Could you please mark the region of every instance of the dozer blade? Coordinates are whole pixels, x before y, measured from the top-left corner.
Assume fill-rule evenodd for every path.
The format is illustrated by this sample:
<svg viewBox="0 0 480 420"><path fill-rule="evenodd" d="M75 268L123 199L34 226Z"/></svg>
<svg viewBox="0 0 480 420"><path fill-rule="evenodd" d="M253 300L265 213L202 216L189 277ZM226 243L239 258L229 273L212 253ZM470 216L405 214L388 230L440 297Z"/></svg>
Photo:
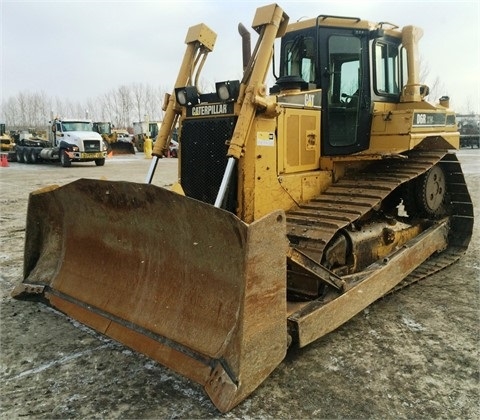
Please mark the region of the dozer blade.
<svg viewBox="0 0 480 420"><path fill-rule="evenodd" d="M219 411L228 411L250 394L285 357L287 345L285 257L287 249L285 218L283 211L274 212L249 226L230 213L153 185L81 179L62 187L52 187L30 194L28 207L24 264L24 281L12 292L15 298L30 298L34 295L72 317L148 356L202 385Z"/></svg>
<svg viewBox="0 0 480 420"><path fill-rule="evenodd" d="M113 142L115 143L110 143L109 146L111 149L113 155L136 154L135 149L133 144L129 142Z"/></svg>

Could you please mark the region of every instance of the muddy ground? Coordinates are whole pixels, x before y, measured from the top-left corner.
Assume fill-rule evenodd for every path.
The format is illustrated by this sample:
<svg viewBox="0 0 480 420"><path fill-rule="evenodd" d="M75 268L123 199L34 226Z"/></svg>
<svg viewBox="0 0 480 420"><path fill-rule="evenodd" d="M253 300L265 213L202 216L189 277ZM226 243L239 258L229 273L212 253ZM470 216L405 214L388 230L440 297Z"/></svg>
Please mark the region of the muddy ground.
<svg viewBox="0 0 480 420"><path fill-rule="evenodd" d="M339 329L302 350L290 351L286 359L252 395L228 414L221 416L199 386L135 352L92 331L43 304L11 299L10 292L22 278L22 262L28 192L52 183L64 184L81 177L143 182L150 161L139 153L134 156L117 156L108 160L104 167L96 167L91 163L64 168L54 165L31 165L12 163L0 169L1 192L0 201L0 266L1 320L0 413L1 419L24 418L213 418L365 418L374 419L397 418L439 418L480 419L479 396L480 235L477 221L470 249L462 260L430 278L378 301ZM474 202L476 219L480 221L480 150L466 150L458 152ZM177 160L164 158L159 164L154 183L167 186L175 180Z"/></svg>

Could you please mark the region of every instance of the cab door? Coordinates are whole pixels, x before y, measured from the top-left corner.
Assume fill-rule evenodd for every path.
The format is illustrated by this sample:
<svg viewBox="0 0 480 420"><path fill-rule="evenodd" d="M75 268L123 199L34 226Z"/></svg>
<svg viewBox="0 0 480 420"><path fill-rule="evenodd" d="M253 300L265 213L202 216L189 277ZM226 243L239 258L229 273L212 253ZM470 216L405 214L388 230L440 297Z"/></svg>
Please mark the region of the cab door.
<svg viewBox="0 0 480 420"><path fill-rule="evenodd" d="M347 155L367 149L369 145L371 117L371 108L369 74L368 45L368 32L364 33L350 29L318 27L319 73L322 92L322 156Z"/></svg>

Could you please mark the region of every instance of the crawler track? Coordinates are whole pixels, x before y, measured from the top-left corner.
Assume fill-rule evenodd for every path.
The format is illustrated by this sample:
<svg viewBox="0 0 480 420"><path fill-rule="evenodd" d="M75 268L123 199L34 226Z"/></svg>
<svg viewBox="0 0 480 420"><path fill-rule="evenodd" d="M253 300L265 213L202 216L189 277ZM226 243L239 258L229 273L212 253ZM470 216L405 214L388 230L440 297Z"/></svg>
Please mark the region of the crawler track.
<svg viewBox="0 0 480 420"><path fill-rule="evenodd" d="M472 235L474 219L473 218L473 205L467 187L462 170L455 154L447 154L441 161L442 167L446 175L447 189L451 207L449 246L446 250L438 254L434 255L405 278L393 291L400 289L425 278L456 262L466 251Z"/></svg>
<svg viewBox="0 0 480 420"><path fill-rule="evenodd" d="M439 162L445 174L448 199L450 201L451 225L448 249L440 254L433 256L409 275L396 288L400 288L417 281L453 263L465 252L471 237L473 226L473 207L461 168L455 154L438 151L411 151L405 155L405 159L387 159L370 164L363 172L345 177L328 188L323 194L307 203L287 213L287 233L292 247L300 250L314 260L320 262L325 247L339 230L359 220L381 204L396 188L424 173Z"/></svg>

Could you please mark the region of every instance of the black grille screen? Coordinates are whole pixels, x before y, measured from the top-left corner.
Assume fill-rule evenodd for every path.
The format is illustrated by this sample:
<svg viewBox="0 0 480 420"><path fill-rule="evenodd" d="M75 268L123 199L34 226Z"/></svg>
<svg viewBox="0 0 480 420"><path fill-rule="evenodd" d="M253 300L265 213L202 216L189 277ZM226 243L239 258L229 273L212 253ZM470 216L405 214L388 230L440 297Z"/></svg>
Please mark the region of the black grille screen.
<svg viewBox="0 0 480 420"><path fill-rule="evenodd" d="M217 117L213 118L185 120L182 126L180 142L181 146L181 184L186 195L190 197L210 204L214 204L224 173L227 162L226 154L228 147L225 143L232 137L237 117ZM236 201L237 177L234 171L228 190L225 209L235 213Z"/></svg>
<svg viewBox="0 0 480 420"><path fill-rule="evenodd" d="M101 142L97 140L84 140L83 143L84 143L84 147L86 152L94 152L101 151Z"/></svg>

